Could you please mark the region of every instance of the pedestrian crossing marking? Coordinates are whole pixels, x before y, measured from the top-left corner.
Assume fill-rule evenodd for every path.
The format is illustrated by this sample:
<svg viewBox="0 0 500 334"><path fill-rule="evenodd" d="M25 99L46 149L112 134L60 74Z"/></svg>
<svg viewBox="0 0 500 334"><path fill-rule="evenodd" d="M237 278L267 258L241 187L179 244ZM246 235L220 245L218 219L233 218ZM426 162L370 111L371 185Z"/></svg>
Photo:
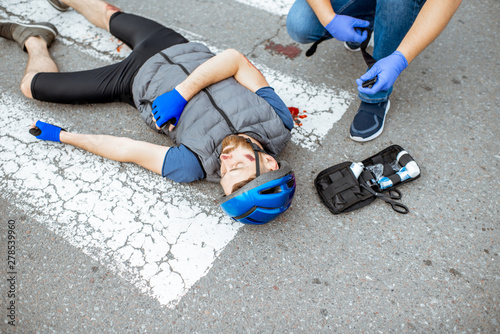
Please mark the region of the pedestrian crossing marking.
<svg viewBox="0 0 500 334"><path fill-rule="evenodd" d="M39 141L28 133L27 129L34 119L55 122L49 108L32 111L36 102L10 96L4 93L0 95L0 171L2 188L19 198L17 205L74 246L96 260L107 263L145 293L157 299L162 305L173 307L195 282L207 274L216 259L242 226L229 220L215 205L202 203L213 203L213 197L193 192L188 185L176 184L133 164L122 164L104 159L68 145ZM312 84L279 72L260 64L256 64L287 105L307 109L307 120L293 130L292 140L295 145L314 151L327 133L348 108L352 96L347 92ZM130 53L130 49L108 33L91 25L84 17L73 11L61 13L52 8L46 0L35 0L28 3L15 0L4 0L3 5L7 12L0 11L0 16L21 22L36 21L49 21L57 27L60 34L58 41L68 45L77 45L79 50L105 62L119 61ZM207 43L203 37L174 27L191 40ZM220 52L219 48L208 45L216 53ZM63 124L70 129L73 124ZM161 188L152 186L161 183ZM14 114L12 110L21 111Z"/></svg>

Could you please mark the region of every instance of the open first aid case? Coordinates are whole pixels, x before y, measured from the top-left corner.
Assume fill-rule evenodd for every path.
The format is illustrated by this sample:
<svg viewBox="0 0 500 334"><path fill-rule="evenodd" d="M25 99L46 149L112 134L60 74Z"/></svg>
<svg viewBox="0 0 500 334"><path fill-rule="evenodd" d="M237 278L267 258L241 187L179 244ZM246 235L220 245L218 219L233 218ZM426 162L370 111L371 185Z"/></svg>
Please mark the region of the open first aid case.
<svg viewBox="0 0 500 334"><path fill-rule="evenodd" d="M380 198L391 205L394 210L404 214L410 212L407 206L398 201L402 198L401 192L396 188L400 185L413 181L420 177L420 168L408 152L398 145L391 145L378 153L359 162L346 161L325 169L318 174L314 182L319 196L324 205L334 214L349 212L363 207L371 203L376 199Z"/></svg>

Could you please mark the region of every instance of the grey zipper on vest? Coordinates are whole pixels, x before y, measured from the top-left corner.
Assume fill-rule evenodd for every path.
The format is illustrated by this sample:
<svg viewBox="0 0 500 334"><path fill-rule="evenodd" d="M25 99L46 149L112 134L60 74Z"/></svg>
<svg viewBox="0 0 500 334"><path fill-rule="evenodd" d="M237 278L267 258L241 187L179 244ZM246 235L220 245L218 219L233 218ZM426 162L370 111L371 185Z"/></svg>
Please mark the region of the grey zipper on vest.
<svg viewBox="0 0 500 334"><path fill-rule="evenodd" d="M214 107L220 114L223 117L230 129L233 134L238 134L238 133L233 125L223 110L217 105L213 99L213 98L206 88L202 89L202 91L206 93L210 101ZM176 65L180 67L184 72L188 77L190 74L189 72L182 64L173 62L167 55L162 52L158 52L172 65Z"/></svg>

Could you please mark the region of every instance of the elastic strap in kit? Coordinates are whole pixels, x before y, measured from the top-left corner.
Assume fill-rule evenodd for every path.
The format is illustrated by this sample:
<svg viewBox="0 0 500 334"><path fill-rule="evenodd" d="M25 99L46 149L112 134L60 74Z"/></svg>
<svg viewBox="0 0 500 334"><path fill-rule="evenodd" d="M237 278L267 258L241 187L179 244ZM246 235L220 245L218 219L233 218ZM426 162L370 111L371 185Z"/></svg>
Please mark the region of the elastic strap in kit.
<svg viewBox="0 0 500 334"><path fill-rule="evenodd" d="M414 160L409 154L405 154L402 156L401 157L399 161L399 164L402 166L406 166L410 161L414 161Z"/></svg>
<svg viewBox="0 0 500 334"><path fill-rule="evenodd" d="M347 174L350 174L350 171L348 167L345 167L327 176L332 182L329 186L322 190L323 195L326 199L333 200L338 196L345 202L345 206L348 207L355 203L360 201L359 197L361 193L358 182L354 182L352 178Z"/></svg>
<svg viewBox="0 0 500 334"><path fill-rule="evenodd" d="M331 198L335 196L335 195L348 189L354 186L355 186L352 182L348 182L351 181L345 178L344 178L342 183L336 182L338 183L333 183L323 190L323 194L324 193L326 198Z"/></svg>
<svg viewBox="0 0 500 334"><path fill-rule="evenodd" d="M378 155L373 157L372 156L371 161L372 165L376 165L379 164L383 165L383 175L385 176L389 176L393 174L394 172L393 167L392 169L391 163L384 161L384 158L383 160L382 155ZM405 157L404 157L406 162L407 158Z"/></svg>

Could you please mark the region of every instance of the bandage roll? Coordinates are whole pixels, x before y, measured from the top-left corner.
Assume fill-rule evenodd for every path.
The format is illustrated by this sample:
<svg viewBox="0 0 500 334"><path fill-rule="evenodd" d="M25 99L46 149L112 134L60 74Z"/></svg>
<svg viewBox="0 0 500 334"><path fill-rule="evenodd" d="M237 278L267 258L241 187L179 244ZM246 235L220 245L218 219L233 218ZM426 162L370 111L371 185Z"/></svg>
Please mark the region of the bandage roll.
<svg viewBox="0 0 500 334"><path fill-rule="evenodd" d="M350 168L354 175L357 180L359 176L362 173L364 166L361 162L353 162L350 167Z"/></svg>
<svg viewBox="0 0 500 334"><path fill-rule="evenodd" d="M405 151L401 151L398 155L396 159L400 166L405 167L407 172L409 176L409 177L413 178L417 177L420 173L420 170L418 166L411 156Z"/></svg>

